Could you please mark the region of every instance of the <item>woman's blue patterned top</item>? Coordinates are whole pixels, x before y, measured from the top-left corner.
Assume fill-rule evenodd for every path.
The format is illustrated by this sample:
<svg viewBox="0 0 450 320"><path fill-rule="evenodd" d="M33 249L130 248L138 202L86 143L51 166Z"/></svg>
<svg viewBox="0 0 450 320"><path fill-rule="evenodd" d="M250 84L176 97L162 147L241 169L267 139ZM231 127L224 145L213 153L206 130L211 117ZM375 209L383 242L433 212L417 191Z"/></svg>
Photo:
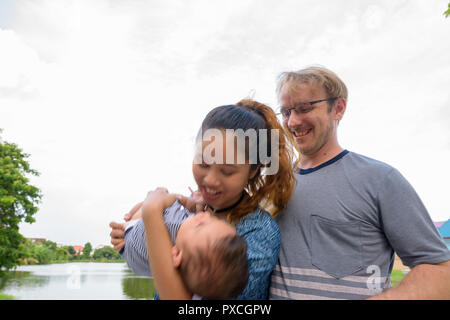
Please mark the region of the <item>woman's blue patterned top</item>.
<svg viewBox="0 0 450 320"><path fill-rule="evenodd" d="M248 283L242 294L235 299L240 300L255 300L268 299L268 293L271 273L279 257L281 241L281 235L280 230L277 224L268 212L258 209L257 211L248 215L244 218L235 226L237 233L243 237L247 243L247 251L250 275Z"/></svg>

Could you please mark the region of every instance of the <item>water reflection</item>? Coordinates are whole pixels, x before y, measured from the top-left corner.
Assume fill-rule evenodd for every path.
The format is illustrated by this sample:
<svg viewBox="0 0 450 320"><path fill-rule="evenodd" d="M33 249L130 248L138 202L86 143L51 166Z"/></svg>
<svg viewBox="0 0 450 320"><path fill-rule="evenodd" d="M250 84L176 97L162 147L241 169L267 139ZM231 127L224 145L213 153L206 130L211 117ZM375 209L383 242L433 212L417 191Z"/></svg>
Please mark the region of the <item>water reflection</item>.
<svg viewBox="0 0 450 320"><path fill-rule="evenodd" d="M155 289L153 279L147 278L122 278L122 286L123 292L128 298L133 299L153 299L155 294Z"/></svg>
<svg viewBox="0 0 450 320"><path fill-rule="evenodd" d="M13 286L18 288L27 287L31 288L40 287L47 285L50 280L48 276L41 276L39 277L33 276L32 272L26 271L10 271L4 277L0 277L0 291L3 292L5 287L9 287Z"/></svg>
<svg viewBox="0 0 450 320"><path fill-rule="evenodd" d="M68 263L66 264L38 265L30 266L20 266L14 271L8 272L6 276L0 278L0 292L13 296L17 299L38 299L61 300L68 299L72 300L83 299L93 300L102 299L112 299L116 300L129 299L153 299L155 291L153 279L135 275L128 268L125 263Z"/></svg>

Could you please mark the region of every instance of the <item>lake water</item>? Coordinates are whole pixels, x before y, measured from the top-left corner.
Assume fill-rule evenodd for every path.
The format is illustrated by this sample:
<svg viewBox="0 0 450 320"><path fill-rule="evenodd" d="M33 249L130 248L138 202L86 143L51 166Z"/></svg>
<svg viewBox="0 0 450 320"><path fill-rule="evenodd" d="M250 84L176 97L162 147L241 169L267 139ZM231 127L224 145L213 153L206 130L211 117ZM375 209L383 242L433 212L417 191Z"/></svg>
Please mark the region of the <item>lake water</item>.
<svg viewBox="0 0 450 320"><path fill-rule="evenodd" d="M127 267L126 263L112 263L77 262L58 264L20 266L14 271L9 271L6 276L0 278L0 293L11 295L18 299L32 300L36 299L49 300L75 300L79 299L96 300L105 299L110 300L153 299L155 291L153 279L136 275Z"/></svg>

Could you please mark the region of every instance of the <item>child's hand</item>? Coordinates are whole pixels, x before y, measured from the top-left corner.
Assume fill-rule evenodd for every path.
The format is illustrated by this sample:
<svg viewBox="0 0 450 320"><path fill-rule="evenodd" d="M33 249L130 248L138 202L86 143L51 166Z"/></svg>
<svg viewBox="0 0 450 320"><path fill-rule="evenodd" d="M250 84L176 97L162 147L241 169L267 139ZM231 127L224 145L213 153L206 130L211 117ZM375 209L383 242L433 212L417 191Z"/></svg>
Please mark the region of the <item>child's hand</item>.
<svg viewBox="0 0 450 320"><path fill-rule="evenodd" d="M142 208L143 214L150 209L164 210L166 208L172 205L176 198L176 194L170 194L166 188L157 188L153 191L148 192L147 196L143 203Z"/></svg>
<svg viewBox="0 0 450 320"><path fill-rule="evenodd" d="M186 197L182 195L177 195L177 200L189 211L194 213L195 212L197 213L203 211L205 207L206 203L203 198L200 192L194 192L190 187L189 189L191 192L193 197Z"/></svg>
<svg viewBox="0 0 450 320"><path fill-rule="evenodd" d="M142 209L143 202L140 202L134 206L129 212L125 214L124 219L125 221L136 220L141 218Z"/></svg>

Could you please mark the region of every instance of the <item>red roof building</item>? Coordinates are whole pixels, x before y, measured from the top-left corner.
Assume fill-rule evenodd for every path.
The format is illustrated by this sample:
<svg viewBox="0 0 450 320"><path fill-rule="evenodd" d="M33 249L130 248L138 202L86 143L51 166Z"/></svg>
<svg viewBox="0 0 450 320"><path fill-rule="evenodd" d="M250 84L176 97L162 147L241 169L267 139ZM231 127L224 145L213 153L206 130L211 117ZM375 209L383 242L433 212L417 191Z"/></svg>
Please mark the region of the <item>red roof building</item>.
<svg viewBox="0 0 450 320"><path fill-rule="evenodd" d="M74 246L73 247L76 252L76 255L81 254L82 254L82 252L84 248L83 246L76 245Z"/></svg>

